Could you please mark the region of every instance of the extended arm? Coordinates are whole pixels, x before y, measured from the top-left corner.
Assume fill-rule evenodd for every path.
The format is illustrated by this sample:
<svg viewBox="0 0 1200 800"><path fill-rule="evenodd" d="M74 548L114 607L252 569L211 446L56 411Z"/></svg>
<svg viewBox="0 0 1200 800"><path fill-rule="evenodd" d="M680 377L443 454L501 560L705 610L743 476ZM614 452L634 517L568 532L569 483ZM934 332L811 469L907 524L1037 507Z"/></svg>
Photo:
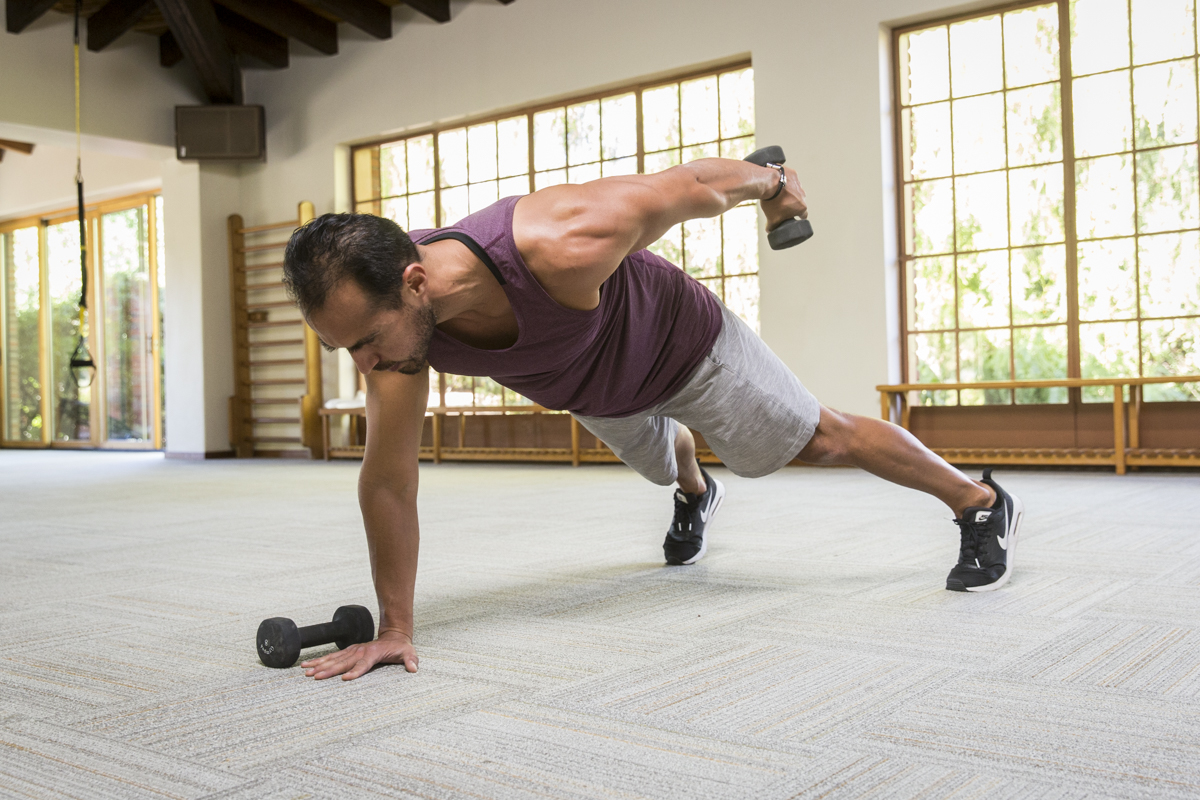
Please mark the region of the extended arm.
<svg viewBox="0 0 1200 800"><path fill-rule="evenodd" d="M593 308L598 301L598 289L627 255L652 244L676 224L692 219L717 216L744 202L772 197L779 186L779 171L737 160L706 158L654 174L613 177L582 184L550 187L520 200L514 212L514 237L527 264L550 294L569 308ZM763 204L769 229L789 218L807 215L805 195L793 170L787 169L787 188L776 198Z"/></svg>
<svg viewBox="0 0 1200 800"><path fill-rule="evenodd" d="M374 583L380 611L378 640L301 663L307 674L319 679L341 674L344 680L355 679L379 663L403 663L409 672L415 672L419 663L413 645L413 604L418 558L419 532L417 508L418 472L418 452L429 390L427 372L415 375L387 372L371 372L367 379L367 445L359 480L359 502L366 531Z"/></svg>

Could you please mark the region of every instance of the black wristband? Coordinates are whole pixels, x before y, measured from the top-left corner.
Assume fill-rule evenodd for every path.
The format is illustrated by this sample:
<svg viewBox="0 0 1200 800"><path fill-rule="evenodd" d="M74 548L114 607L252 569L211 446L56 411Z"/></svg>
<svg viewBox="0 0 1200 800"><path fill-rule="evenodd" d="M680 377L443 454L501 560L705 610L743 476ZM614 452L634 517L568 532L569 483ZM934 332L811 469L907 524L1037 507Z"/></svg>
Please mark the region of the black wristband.
<svg viewBox="0 0 1200 800"><path fill-rule="evenodd" d="M784 168L782 165L773 163L768 163L763 166L765 166L778 169L780 178L778 186L774 194L762 202L769 202L777 198L782 192L786 185L786 177Z"/></svg>

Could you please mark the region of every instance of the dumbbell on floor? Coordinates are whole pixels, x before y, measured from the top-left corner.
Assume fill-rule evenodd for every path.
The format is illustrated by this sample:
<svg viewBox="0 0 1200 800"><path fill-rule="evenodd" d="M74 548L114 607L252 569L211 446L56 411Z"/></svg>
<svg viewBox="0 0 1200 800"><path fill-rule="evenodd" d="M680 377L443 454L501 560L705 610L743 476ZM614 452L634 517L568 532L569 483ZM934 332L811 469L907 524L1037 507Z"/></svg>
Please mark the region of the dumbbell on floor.
<svg viewBox="0 0 1200 800"><path fill-rule="evenodd" d="M774 250L785 249L799 244L810 239L814 233L811 224L807 219L793 218L783 222L767 233L770 247ZM769 166L773 167L784 164L786 160L782 148L778 146L769 146L755 151L743 160L761 166Z"/></svg>
<svg viewBox="0 0 1200 800"><path fill-rule="evenodd" d="M268 667L287 668L295 664L302 649L335 642L339 650L355 644L371 642L375 635L374 620L369 610L361 605L340 606L335 612L331 622L312 625L300 628L290 619L279 617L266 619L259 626L256 638L256 648L261 662Z"/></svg>

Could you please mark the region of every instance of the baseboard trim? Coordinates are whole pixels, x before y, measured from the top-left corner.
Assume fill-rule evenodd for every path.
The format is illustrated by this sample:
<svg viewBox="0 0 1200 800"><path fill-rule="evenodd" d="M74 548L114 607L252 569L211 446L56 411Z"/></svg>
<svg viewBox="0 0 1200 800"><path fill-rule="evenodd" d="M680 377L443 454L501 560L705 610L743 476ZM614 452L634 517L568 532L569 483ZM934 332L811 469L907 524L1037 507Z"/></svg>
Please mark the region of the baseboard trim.
<svg viewBox="0 0 1200 800"><path fill-rule="evenodd" d="M176 452L168 451L164 454L166 459L170 459L194 461L198 461L214 459L223 459L234 458L234 454L233 450L220 450L222 451L194 452Z"/></svg>

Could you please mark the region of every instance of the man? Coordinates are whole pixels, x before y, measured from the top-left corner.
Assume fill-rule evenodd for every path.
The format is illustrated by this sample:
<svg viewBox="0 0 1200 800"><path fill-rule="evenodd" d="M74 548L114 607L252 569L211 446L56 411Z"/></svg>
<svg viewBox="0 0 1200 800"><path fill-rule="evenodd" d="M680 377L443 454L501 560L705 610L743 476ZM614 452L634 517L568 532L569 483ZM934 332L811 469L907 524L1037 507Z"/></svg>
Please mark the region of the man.
<svg viewBox="0 0 1200 800"><path fill-rule="evenodd" d="M806 463L855 465L890 481L937 496L955 512L961 535L960 558L947 579L947 589L987 592L1008 581L1022 506L989 478L975 482L940 459L899 426L824 408L747 326L685 272L644 250L678 222L721 214L747 200L761 200L769 229L808 210L794 170L725 159L703 159L656 174L607 178L502 200L447 229L404 233L391 221L367 215L325 215L295 232L285 255L285 280L306 318L328 348L345 347L367 379L367 445L358 487L381 616L378 640L302 663L309 677L354 679L380 663L402 663L412 673L419 663L413 644L413 600L418 554L418 452L428 394L427 365L451 374L486 375L548 408L566 409L640 474L661 485L677 484L674 518L663 546L668 564L690 564L705 555L709 528L725 488L697 464L690 427L700 431L725 465L737 474L757 478L798 458Z"/></svg>

